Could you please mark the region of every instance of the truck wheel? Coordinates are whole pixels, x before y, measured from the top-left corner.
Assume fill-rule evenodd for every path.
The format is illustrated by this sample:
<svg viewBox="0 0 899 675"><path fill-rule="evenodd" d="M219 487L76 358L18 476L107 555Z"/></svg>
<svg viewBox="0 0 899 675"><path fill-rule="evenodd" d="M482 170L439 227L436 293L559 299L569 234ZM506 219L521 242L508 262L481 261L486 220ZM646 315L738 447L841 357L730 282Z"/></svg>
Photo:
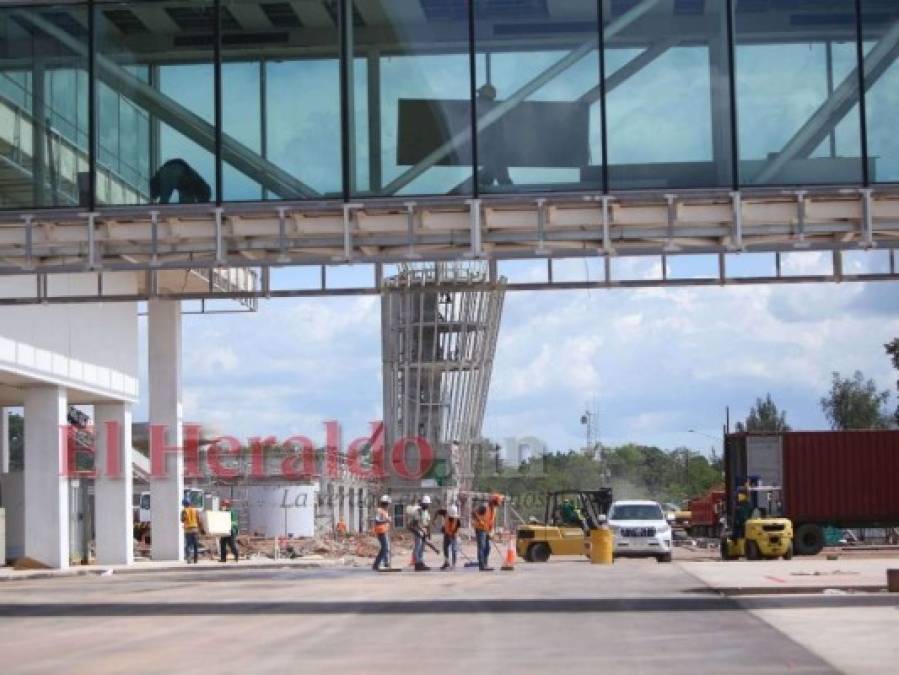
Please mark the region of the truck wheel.
<svg viewBox="0 0 899 675"><path fill-rule="evenodd" d="M791 560L793 556L793 550L792 541L791 543L788 547L783 556L782 556L784 560Z"/></svg>
<svg viewBox="0 0 899 675"><path fill-rule="evenodd" d="M824 547L825 539L823 530L818 524L807 523L799 526L795 534L794 547L796 555L815 555L821 552Z"/></svg>
<svg viewBox="0 0 899 675"><path fill-rule="evenodd" d="M535 543L528 549L532 562L547 562L551 554L550 547L545 543Z"/></svg>
<svg viewBox="0 0 899 675"><path fill-rule="evenodd" d="M660 563L669 563L672 561L672 557L671 552L667 554L657 556L657 561Z"/></svg>
<svg viewBox="0 0 899 675"><path fill-rule="evenodd" d="M751 540L747 540L745 546L746 556L747 560L759 560L761 556L759 548L756 542Z"/></svg>

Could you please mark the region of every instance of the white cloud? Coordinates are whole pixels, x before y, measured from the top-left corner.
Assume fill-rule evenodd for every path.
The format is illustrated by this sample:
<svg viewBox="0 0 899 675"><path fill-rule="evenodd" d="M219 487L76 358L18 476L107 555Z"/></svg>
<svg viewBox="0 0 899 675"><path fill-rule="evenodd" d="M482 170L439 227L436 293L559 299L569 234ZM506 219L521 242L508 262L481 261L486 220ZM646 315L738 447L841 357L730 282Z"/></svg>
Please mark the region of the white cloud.
<svg viewBox="0 0 899 675"><path fill-rule="evenodd" d="M732 420L743 418L756 397L770 392L796 428L822 428L825 423L817 401L827 390L833 369L848 374L858 368L885 389L894 389L896 376L881 346L899 334L899 292L888 283L836 284L590 291L508 292L486 414L485 431L494 440L531 435L545 440L552 450L583 446L586 434L579 417L595 396L599 405L599 438L610 442L685 443L705 447L709 441L686 433L687 429L720 429L725 405L731 405ZM299 432L319 440L325 419L340 419L347 439L366 433L370 421L381 418L380 307L378 297L265 301L256 315L189 316L184 319L184 416L240 438L258 434L283 436ZM146 349L142 343L143 398L135 419L146 418Z"/></svg>

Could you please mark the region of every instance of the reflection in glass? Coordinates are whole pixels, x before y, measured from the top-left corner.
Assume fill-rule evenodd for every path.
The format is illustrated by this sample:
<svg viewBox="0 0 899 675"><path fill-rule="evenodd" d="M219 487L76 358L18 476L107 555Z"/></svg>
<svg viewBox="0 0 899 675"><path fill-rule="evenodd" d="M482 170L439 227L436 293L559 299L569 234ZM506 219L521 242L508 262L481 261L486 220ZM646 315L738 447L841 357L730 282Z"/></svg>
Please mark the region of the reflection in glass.
<svg viewBox="0 0 899 675"><path fill-rule="evenodd" d="M12 7L0 9L0 208L59 207L87 205L89 192L88 139L87 15L83 6L61 6Z"/></svg>
<svg viewBox="0 0 899 675"><path fill-rule="evenodd" d="M735 56L738 133L740 154L739 177L742 184L796 185L858 183L863 180L859 124L858 87L855 46L856 24L854 0L830 0L824 3L799 3L783 0L760 3L754 0L735 0Z"/></svg>
<svg viewBox="0 0 899 675"><path fill-rule="evenodd" d="M869 177L872 182L895 182L899 181L899 96L899 17L899 4L890 0L862 0L863 38L865 65L867 143L869 159Z"/></svg>
<svg viewBox="0 0 899 675"><path fill-rule="evenodd" d="M334 4L318 0L299 3L276 3L254 0L224 0L222 4L223 50L222 83L223 147L223 199L229 200L333 198L342 196L339 40L336 18L328 11Z"/></svg>
<svg viewBox="0 0 899 675"><path fill-rule="evenodd" d="M726 2L685 3L674 0L663 0L633 20L629 20L627 9L633 12L640 4L624 5L613 3L605 17L605 61L608 138L609 186L611 190L630 189L731 186L733 179Z"/></svg>
<svg viewBox="0 0 899 675"><path fill-rule="evenodd" d="M476 45L479 188L482 193L505 193L532 190L601 189L603 183L599 73L597 3L593 0L580 0L551 4L540 2L506 4L483 0L474 0Z"/></svg>
<svg viewBox="0 0 899 675"><path fill-rule="evenodd" d="M352 48L356 63L351 70L352 78L350 108L354 123L350 175L352 195L471 194L472 168L467 9L464 1L409 3L392 0L354 0L353 8Z"/></svg>
<svg viewBox="0 0 899 675"><path fill-rule="evenodd" d="M98 115L96 201L100 204L178 203L205 203L215 199L215 163L213 35L215 23L214 3L206 1L190 3L168 2L146 3L107 3L95 5L97 104Z"/></svg>

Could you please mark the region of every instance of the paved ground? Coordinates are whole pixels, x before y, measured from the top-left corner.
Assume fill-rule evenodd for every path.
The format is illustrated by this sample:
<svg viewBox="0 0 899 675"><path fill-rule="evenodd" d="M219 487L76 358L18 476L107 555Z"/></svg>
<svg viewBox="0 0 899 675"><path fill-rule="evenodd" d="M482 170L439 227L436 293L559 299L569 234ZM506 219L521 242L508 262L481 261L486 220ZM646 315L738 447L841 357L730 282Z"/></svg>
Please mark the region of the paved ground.
<svg viewBox="0 0 899 675"><path fill-rule="evenodd" d="M777 593L787 591L817 590L829 588L878 590L886 587L886 572L888 568L899 568L898 559L843 558L836 560L798 557L789 561L779 560L766 561L692 562L685 568L707 586L730 593L759 592Z"/></svg>
<svg viewBox="0 0 899 675"><path fill-rule="evenodd" d="M711 592L678 565L626 559L608 568L581 561L556 561L543 565L521 565L512 573L460 569L455 572L375 574L364 568L293 569L192 568L138 574L7 581L0 585L0 656L3 673L141 673L214 671L218 673L305 672L476 672L556 672L576 668L582 672L675 673L822 673L835 672L832 665L756 616L763 611L782 611L742 602L760 603L771 598L731 599ZM801 599L803 611L859 610L860 596L834 597L776 597L781 604ZM874 609L895 613L897 601ZM827 610L817 609L821 601L831 602Z"/></svg>

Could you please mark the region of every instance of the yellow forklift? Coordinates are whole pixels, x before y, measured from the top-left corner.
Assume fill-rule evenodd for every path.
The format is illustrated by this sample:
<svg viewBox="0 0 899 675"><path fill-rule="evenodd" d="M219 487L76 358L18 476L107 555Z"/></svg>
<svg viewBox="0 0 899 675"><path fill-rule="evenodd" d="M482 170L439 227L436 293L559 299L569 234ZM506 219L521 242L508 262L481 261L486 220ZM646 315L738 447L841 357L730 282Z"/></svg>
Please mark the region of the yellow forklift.
<svg viewBox="0 0 899 675"><path fill-rule="evenodd" d="M543 523L534 518L519 527L516 534L516 552L519 557L529 562L546 562L553 555L590 555L590 530L597 529L605 521L613 500L611 488L602 488L595 490L563 491L547 493Z"/></svg>
<svg viewBox="0 0 899 675"><path fill-rule="evenodd" d="M736 560L744 557L748 560L773 559L782 558L787 561L793 557L793 529L791 520L782 516L783 511L782 490L779 486L748 485L737 490L737 503L734 508L729 509L720 545L721 556L722 560Z"/></svg>

